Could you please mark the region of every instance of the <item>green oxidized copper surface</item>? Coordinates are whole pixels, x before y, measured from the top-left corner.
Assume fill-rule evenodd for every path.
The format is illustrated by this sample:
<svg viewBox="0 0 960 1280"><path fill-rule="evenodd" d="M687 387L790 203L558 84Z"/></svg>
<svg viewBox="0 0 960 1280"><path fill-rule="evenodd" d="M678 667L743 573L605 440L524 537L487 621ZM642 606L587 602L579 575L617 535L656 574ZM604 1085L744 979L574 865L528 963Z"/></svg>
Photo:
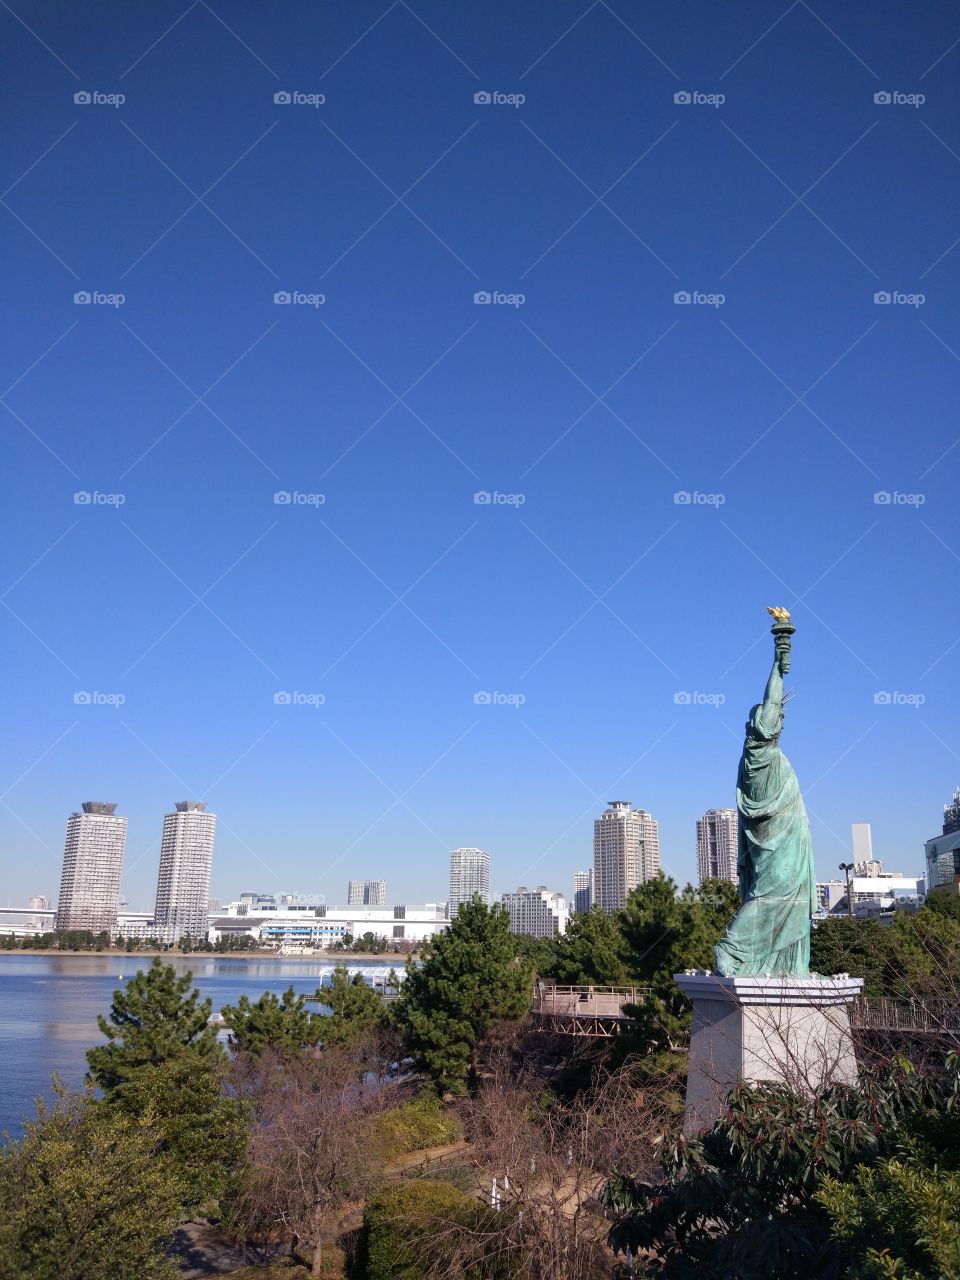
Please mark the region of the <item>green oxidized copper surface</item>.
<svg viewBox="0 0 960 1280"><path fill-rule="evenodd" d="M716 949L716 970L723 976L809 976L810 922L817 905L815 875L809 826L795 771L779 746L784 719L783 700L783 677L790 669L791 637L795 630L785 609L769 609L775 620L771 629L775 644L774 659L763 700L750 711L737 780L737 805L739 813L738 873L743 904Z"/></svg>

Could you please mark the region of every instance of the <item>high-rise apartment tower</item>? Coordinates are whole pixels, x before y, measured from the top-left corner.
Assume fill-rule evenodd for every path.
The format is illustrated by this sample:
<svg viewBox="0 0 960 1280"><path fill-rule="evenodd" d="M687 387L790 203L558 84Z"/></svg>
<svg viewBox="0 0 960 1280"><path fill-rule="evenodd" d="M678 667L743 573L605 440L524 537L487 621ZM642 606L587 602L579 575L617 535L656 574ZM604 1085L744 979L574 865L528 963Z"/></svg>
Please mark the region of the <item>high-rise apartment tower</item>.
<svg viewBox="0 0 960 1280"><path fill-rule="evenodd" d="M89 801L82 804L81 811L72 813L68 819L56 922L56 930L88 929L95 933L115 931L116 927L127 824L127 818L115 814L117 804Z"/></svg>

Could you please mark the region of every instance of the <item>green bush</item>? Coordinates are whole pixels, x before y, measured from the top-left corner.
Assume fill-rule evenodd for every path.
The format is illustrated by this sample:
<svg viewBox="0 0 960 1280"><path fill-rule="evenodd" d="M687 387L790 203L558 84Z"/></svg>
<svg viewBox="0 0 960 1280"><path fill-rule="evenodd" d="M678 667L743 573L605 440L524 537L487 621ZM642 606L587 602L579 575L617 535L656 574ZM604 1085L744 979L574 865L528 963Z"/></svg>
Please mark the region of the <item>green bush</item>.
<svg viewBox="0 0 960 1280"><path fill-rule="evenodd" d="M419 1179L387 1187L368 1200L364 1215L367 1245L367 1280L425 1280L429 1264L438 1261L441 1255L464 1280L503 1280L521 1274L518 1267L511 1267L509 1258L490 1256L478 1260L476 1241L489 1232L490 1254L500 1253L497 1243L498 1215L474 1198L448 1183L426 1179Z"/></svg>
<svg viewBox="0 0 960 1280"><path fill-rule="evenodd" d="M408 1153L456 1142L462 1135L461 1125L454 1113L445 1108L434 1093L424 1092L417 1098L380 1115L374 1123L375 1138L383 1159L390 1160Z"/></svg>

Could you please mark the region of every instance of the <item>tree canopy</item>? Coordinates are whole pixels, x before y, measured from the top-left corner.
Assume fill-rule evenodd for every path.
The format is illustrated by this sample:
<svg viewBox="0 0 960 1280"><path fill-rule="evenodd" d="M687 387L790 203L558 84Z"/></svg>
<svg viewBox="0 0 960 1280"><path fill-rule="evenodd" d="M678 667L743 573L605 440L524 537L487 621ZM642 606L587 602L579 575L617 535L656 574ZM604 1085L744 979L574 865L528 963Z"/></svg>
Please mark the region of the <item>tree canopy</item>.
<svg viewBox="0 0 960 1280"><path fill-rule="evenodd" d="M188 1055L193 1059L214 1059L224 1056L214 1027L210 1025L212 1001L202 1000L189 972L178 978L174 967L156 958L146 972L140 971L122 988L115 991L108 1020L98 1015L98 1026L109 1042L91 1049L86 1055L92 1079L108 1096L148 1068Z"/></svg>
<svg viewBox="0 0 960 1280"><path fill-rule="evenodd" d="M259 1056L268 1049L279 1054L289 1054L317 1045L324 1037L325 1018L306 1009L304 996L296 994L291 985L281 997L267 991L254 1002L243 994L235 1006L224 1006L220 1013L231 1031L230 1043L233 1048Z"/></svg>
<svg viewBox="0 0 960 1280"><path fill-rule="evenodd" d="M532 984L532 968L519 957L517 941L510 932L509 914L499 905L489 907L477 896L461 905L448 930L436 936L425 945L420 967L408 962L407 973L394 1012L412 1050L440 1089L462 1093L476 1045L498 1021L521 1016L529 1007Z"/></svg>

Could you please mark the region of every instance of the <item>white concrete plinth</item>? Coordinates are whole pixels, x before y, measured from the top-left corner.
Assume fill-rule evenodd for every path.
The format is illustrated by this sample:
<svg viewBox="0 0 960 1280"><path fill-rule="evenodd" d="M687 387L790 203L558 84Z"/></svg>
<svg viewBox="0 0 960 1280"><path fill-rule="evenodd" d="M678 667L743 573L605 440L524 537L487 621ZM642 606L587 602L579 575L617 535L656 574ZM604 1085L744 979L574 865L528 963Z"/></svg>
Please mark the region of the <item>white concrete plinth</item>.
<svg viewBox="0 0 960 1280"><path fill-rule="evenodd" d="M724 977L706 972L689 972L673 976L693 1005L684 1131L688 1136L712 1125L722 1112L727 1094L741 1080L752 1082L771 1081L788 1084L798 1092L814 1093L828 1083L857 1082L857 1065L846 1004L860 994L864 980L843 975L827 978Z"/></svg>

